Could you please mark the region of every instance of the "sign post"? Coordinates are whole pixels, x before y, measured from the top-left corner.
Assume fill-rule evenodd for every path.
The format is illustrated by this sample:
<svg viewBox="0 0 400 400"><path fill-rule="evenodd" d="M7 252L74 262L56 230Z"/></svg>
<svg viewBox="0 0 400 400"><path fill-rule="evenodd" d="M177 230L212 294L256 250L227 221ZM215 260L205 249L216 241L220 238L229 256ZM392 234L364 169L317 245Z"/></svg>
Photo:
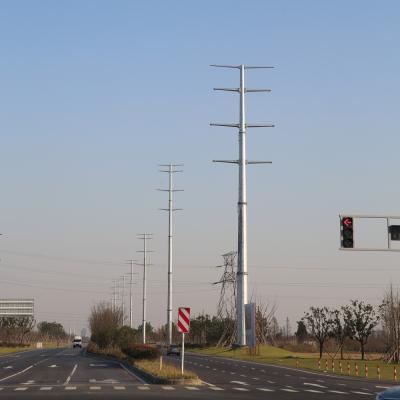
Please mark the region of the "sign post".
<svg viewBox="0 0 400 400"><path fill-rule="evenodd" d="M184 370L184 344L185 334L189 332L190 326L190 308L186 307L180 307L178 311L178 329L182 334L182 339L181 360L181 370L183 376Z"/></svg>

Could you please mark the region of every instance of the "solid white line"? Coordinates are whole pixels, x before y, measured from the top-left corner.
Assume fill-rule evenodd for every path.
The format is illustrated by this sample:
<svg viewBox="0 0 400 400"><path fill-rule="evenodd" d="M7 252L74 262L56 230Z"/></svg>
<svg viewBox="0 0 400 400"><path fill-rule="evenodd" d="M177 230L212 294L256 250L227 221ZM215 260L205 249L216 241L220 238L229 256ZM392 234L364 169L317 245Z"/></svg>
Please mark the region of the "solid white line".
<svg viewBox="0 0 400 400"><path fill-rule="evenodd" d="M33 368L33 365L30 365L30 366L21 371L18 372L14 374L1 379L0 378L0 382L1 382L8 379L23 373L27 371L32 368Z"/></svg>
<svg viewBox="0 0 400 400"><path fill-rule="evenodd" d="M140 383L144 384L148 383L141 378L131 371L121 363L118 364L122 367L120 368L122 368L130 375L137 379Z"/></svg>
<svg viewBox="0 0 400 400"><path fill-rule="evenodd" d="M78 366L78 364L75 364L70 375L69 375L64 383L64 387L65 386L68 384L76 370Z"/></svg>

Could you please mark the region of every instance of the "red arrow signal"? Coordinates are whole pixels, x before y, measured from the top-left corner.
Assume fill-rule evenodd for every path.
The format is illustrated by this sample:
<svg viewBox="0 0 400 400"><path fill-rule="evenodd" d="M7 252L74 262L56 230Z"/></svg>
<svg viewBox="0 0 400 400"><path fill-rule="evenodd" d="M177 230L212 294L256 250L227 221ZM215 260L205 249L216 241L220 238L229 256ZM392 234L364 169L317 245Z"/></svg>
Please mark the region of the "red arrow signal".
<svg viewBox="0 0 400 400"><path fill-rule="evenodd" d="M351 227L353 224L353 219L349 217L344 217L342 221L344 226L349 227Z"/></svg>

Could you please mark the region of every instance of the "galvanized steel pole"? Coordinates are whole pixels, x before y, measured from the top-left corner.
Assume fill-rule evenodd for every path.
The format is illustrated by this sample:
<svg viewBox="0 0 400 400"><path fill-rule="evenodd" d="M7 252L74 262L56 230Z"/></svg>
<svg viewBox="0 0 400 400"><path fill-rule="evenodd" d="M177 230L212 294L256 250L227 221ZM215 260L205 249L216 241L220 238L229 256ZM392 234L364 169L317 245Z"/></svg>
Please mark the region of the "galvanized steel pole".
<svg viewBox="0 0 400 400"><path fill-rule="evenodd" d="M246 124L245 101L245 93L250 92L269 92L269 89L249 89L245 87L245 69L271 68L273 67L265 67L238 65L211 65L214 67L240 69L240 88L213 88L216 90L234 92L238 92L240 96L239 111L239 123L212 123L211 126L220 126L238 128L239 132L239 156L237 160L212 160L216 162L235 164L239 165L238 200L238 256L237 275L236 324L237 328L236 337L236 344L242 346L246 346L245 305L248 301L248 279L247 256L247 182L246 169L248 164L258 164L271 163L268 161L248 161L246 154L246 132L248 127L272 127L275 125L259 124Z"/></svg>

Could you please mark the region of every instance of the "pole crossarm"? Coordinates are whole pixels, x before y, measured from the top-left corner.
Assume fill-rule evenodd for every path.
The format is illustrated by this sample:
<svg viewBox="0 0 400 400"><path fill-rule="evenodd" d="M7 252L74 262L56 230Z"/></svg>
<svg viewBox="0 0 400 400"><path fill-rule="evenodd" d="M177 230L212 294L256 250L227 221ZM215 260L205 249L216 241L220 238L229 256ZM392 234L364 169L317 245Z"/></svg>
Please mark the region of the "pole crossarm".
<svg viewBox="0 0 400 400"><path fill-rule="evenodd" d="M172 189L171 192L182 192L185 190L181 189ZM169 192L170 192L170 191L171 190L167 189L157 189L158 191Z"/></svg>
<svg viewBox="0 0 400 400"><path fill-rule="evenodd" d="M212 160L212 162L221 163L239 164L239 160ZM261 164L272 164L272 161L246 161L246 164L250 165Z"/></svg>
<svg viewBox="0 0 400 400"><path fill-rule="evenodd" d="M239 69L243 66L241 65L224 65L214 64L210 64L211 67L224 68L228 68ZM275 67L273 66L248 66L244 65L243 68L246 69L271 69Z"/></svg>
<svg viewBox="0 0 400 400"><path fill-rule="evenodd" d="M272 128L276 126L273 124L245 124L245 128ZM210 123L210 126L229 127L235 128L239 128L240 126L240 124L230 123Z"/></svg>
<svg viewBox="0 0 400 400"><path fill-rule="evenodd" d="M271 92L271 89L261 89L263 88L258 89L244 88L244 92L247 93L266 92ZM213 88L214 91L224 91L235 92L240 93L240 88Z"/></svg>

